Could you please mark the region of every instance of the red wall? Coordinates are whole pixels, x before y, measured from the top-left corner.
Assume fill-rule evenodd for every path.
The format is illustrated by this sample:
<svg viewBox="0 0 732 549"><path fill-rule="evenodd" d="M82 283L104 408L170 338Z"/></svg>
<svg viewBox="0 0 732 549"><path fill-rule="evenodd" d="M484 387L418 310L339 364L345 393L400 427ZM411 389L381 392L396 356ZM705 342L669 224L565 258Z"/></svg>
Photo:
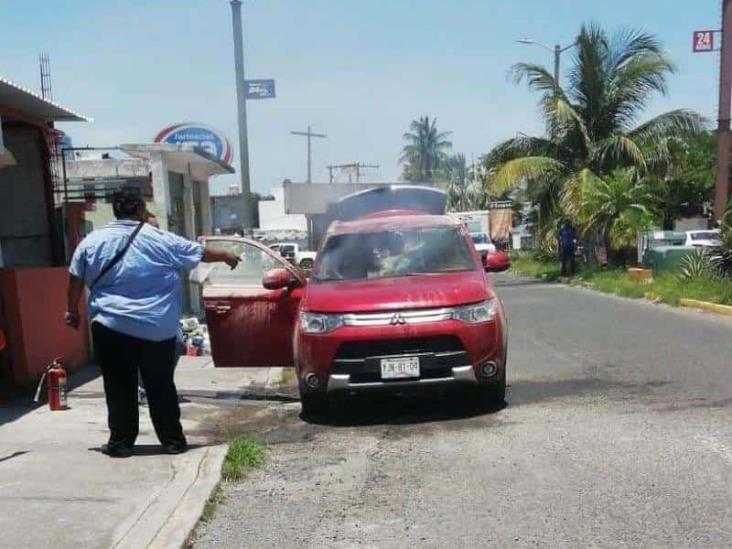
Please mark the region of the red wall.
<svg viewBox="0 0 732 549"><path fill-rule="evenodd" d="M17 383L25 383L36 380L51 361L57 357L62 357L68 370L73 371L83 366L88 361L88 342L86 326L86 317L82 319L81 329L75 331L67 327L62 320L65 309L68 274L68 267L47 267L49 268L0 269L0 294L3 304L9 361L12 376Z"/></svg>

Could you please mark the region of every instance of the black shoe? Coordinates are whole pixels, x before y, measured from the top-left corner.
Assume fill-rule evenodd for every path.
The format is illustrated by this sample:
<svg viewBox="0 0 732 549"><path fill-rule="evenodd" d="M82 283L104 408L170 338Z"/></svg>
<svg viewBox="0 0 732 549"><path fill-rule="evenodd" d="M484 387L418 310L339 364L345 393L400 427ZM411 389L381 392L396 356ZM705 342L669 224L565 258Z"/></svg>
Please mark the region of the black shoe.
<svg viewBox="0 0 732 549"><path fill-rule="evenodd" d="M177 443L172 443L164 445L165 452L168 454L173 455L185 453L188 449L187 443L175 442Z"/></svg>
<svg viewBox="0 0 732 549"><path fill-rule="evenodd" d="M111 444L107 443L102 445L100 449L101 453L113 458L126 458L132 456L133 452L132 447L122 444Z"/></svg>

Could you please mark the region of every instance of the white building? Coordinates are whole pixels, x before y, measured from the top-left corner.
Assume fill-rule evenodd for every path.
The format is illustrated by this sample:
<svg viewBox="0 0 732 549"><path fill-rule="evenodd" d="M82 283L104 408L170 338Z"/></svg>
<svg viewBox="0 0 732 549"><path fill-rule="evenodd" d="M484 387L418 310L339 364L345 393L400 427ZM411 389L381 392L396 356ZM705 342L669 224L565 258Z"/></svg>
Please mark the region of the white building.
<svg viewBox="0 0 732 549"><path fill-rule="evenodd" d="M274 200L262 201L259 202L259 214L260 230L268 231L273 230L307 231L308 227L307 220L304 214L287 214L285 208L284 191L283 187L277 187L272 189L271 193L275 198Z"/></svg>

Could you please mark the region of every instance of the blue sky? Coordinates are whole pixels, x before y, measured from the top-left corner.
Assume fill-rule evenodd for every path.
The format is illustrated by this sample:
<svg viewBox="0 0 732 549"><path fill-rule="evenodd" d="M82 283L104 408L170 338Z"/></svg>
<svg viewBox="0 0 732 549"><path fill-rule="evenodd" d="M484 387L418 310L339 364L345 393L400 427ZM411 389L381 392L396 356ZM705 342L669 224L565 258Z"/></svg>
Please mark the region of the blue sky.
<svg viewBox="0 0 732 549"><path fill-rule="evenodd" d="M682 106L696 109L715 119L718 54L691 54L691 31L720 27L719 0L452 0L244 0L245 63L248 78L276 78L278 98L248 103L251 172L254 191L266 191L286 178L303 181L306 169L305 140L288 134L310 124L330 137L314 142L313 168L315 181L327 180L326 164L360 161L381 165L372 180L394 180L399 176L398 156L409 121L423 114L437 117L440 129L453 131L454 150L476 158L498 142L517 133L541 133L534 96L506 79L509 66L523 60L551 65L551 53L514 42L525 36L549 44L570 42L583 22L594 20L610 30L637 26L660 36L679 69L670 82L670 94L651 103L648 115ZM94 122L62 124L77 145L101 146L150 141L157 131L170 123L193 120L212 124L228 135L238 153L230 7L227 0L0 0L0 75L30 87L39 88L37 57L40 51L50 52L54 100L94 118ZM229 181L222 175L214 186L223 190Z"/></svg>

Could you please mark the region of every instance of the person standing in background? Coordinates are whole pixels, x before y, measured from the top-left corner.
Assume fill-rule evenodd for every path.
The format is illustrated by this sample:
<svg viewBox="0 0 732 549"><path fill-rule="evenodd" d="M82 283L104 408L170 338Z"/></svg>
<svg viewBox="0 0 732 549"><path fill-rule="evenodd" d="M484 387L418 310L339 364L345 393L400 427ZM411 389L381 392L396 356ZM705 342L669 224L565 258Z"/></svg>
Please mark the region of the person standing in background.
<svg viewBox="0 0 732 549"><path fill-rule="evenodd" d="M181 272L193 269L200 262L224 262L234 270L240 261L239 257L228 251L211 249L168 232L160 230L147 223L148 213L139 188L126 187L114 193L113 208L116 220L86 237L75 250L70 266L67 310L64 316L65 324L77 330L79 326L78 304L85 286L89 288L89 315L97 356L102 370L108 413L109 441L100 448L109 457L127 457L131 455L139 430L139 416L137 397L137 373L139 369L145 385L151 418L158 438L167 454L177 454L187 450L187 442L182 430L177 393L173 378L176 359L176 342L182 305L181 286Z"/></svg>
<svg viewBox="0 0 732 549"><path fill-rule="evenodd" d="M561 265L561 277L569 277L575 275L576 265L575 255L576 247L576 241L577 237L576 232L570 220L565 218L562 226L559 231L557 236Z"/></svg>

